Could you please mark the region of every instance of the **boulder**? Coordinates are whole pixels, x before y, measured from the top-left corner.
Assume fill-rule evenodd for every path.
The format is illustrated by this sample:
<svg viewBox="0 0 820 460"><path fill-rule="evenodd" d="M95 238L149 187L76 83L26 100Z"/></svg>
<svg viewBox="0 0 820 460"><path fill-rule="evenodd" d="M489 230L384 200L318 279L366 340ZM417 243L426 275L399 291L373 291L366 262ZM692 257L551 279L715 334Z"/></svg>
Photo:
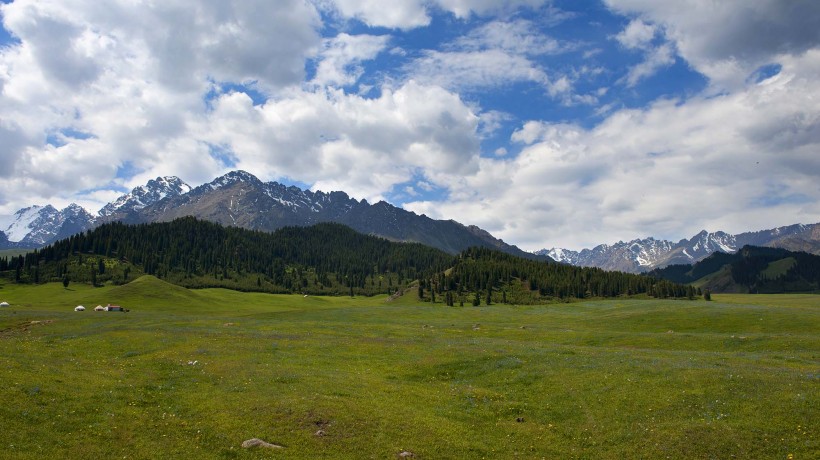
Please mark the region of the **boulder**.
<svg viewBox="0 0 820 460"><path fill-rule="evenodd" d="M241 446L246 449L259 447L263 448L267 448L280 449L284 446L273 444L257 438L253 438L247 440L243 442Z"/></svg>

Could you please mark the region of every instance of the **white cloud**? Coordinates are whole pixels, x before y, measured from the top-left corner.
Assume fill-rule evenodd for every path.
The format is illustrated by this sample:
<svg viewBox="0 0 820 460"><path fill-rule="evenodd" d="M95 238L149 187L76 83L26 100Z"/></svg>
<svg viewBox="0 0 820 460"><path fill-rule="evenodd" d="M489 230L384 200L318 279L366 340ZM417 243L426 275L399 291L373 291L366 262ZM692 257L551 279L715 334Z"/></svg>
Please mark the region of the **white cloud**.
<svg viewBox="0 0 820 460"><path fill-rule="evenodd" d="M460 18L466 18L473 14L481 16L495 13L508 12L520 7L524 7L537 8L549 3L551 0L505 0L501 1L495 0L437 0L438 5L445 10L451 12Z"/></svg>
<svg viewBox="0 0 820 460"><path fill-rule="evenodd" d="M626 28L615 37L618 42L623 46L630 49L645 49L650 46L656 34L657 26L646 23L639 19L634 19L628 24Z"/></svg>
<svg viewBox="0 0 820 460"><path fill-rule="evenodd" d="M652 0L605 0L609 6L620 13L634 15L663 27L665 37L674 43L678 53L696 69L708 77L716 91L731 90L743 86L748 76L758 67L778 60L780 55L797 55L815 47L820 43L820 4L814 0L796 0L785 2L778 0L760 0L751 2L743 0L732 0L716 2L711 0L684 0L672 2L660 2Z"/></svg>
<svg viewBox="0 0 820 460"><path fill-rule="evenodd" d="M444 46L443 50L427 50L422 56L405 66L406 72L415 80L455 90L474 90L485 87L498 87L521 82L530 82L541 85L549 96L568 99L572 91L572 82L567 76L561 75L550 77L542 66L534 60L535 57L560 53L573 49L572 45L561 43L541 33L532 21L514 20L509 22L501 21L492 21L474 29L468 34Z"/></svg>
<svg viewBox="0 0 820 460"><path fill-rule="evenodd" d="M480 122L479 131L482 138L487 138L492 136L500 129L501 129L504 123L514 120L514 118L511 114L493 110L489 110L480 113Z"/></svg>
<svg viewBox="0 0 820 460"><path fill-rule="evenodd" d="M478 116L454 94L437 87L422 85L411 81L397 89L383 88L380 98L369 99L335 90L311 92L294 91L285 97L255 107L247 96L241 93L224 94L215 102L213 111L198 131L199 136L211 143L229 146L239 160L238 167L254 172L262 177L297 177L321 190L344 190L354 196L370 200L379 199L393 187L411 179L416 171L426 176L434 171L454 175L470 175L477 169L478 143Z"/></svg>
<svg viewBox="0 0 820 460"><path fill-rule="evenodd" d="M251 82L266 94L303 83L305 60L322 44L318 33L319 15L311 5L300 0L277 2L256 1L239 3L170 1L147 5L128 2L56 1L21 0L1 5L3 24L20 42L0 49L0 137L4 141L0 149L3 174L13 178L0 185L0 211L12 211L22 203L41 202L63 190L94 190L111 183L120 167L130 165L140 171L176 174L188 180L203 179L220 171L220 167L190 135L190 128L203 114L203 99L213 82ZM64 139L68 144L57 147L44 144L46 136L68 129L89 134L90 139Z"/></svg>
<svg viewBox="0 0 820 460"><path fill-rule="evenodd" d="M548 0L395 0L386 5L383 1L373 0L315 0L316 4L327 10L334 10L344 17L357 19L370 26L403 29L410 29L428 25L431 21L430 8L438 8L451 13L462 19L466 19L473 15L483 16L496 13L509 12L521 7L538 8L551 2Z"/></svg>
<svg viewBox="0 0 820 460"><path fill-rule="evenodd" d="M783 60L783 70L775 77L733 94L689 99L685 105L676 100L659 101L647 108L614 111L601 125L587 129L575 125L530 121L513 134L512 140L525 146L517 158L483 158L478 174L451 180L453 199L447 202L414 202L405 207L435 217L446 217L479 225L507 241L512 241L529 250L558 246L578 249L601 243L650 235L672 239L691 236L702 228L738 232L800 222L815 222L820 214L820 155L820 110L814 102L820 95L815 76L820 68L820 49Z"/></svg>
<svg viewBox="0 0 820 460"><path fill-rule="evenodd" d="M540 32L534 22L528 20L519 19L508 21L492 21L473 29L467 34L457 39L450 47L456 50L475 51L493 49L502 50L511 54L531 56L554 54L559 53L571 48Z"/></svg>
<svg viewBox="0 0 820 460"><path fill-rule="evenodd" d="M663 68L675 63L675 54L674 47L669 43L653 45L658 29L656 25L647 23L640 19L634 19L618 34L614 38L624 47L631 50L641 50L644 55L644 60L638 64L630 67L627 75L622 78L619 83L625 83L627 87L633 88L641 81L654 75Z"/></svg>
<svg viewBox="0 0 820 460"><path fill-rule="evenodd" d="M450 52L428 51L421 57L408 66L414 79L427 83L454 89L462 88L473 89L480 87L499 86L516 82L531 81L551 89L549 77L531 61L525 57L506 53L500 50L493 49L484 51L466 52Z"/></svg>
<svg viewBox="0 0 820 460"><path fill-rule="evenodd" d="M394 0L388 5L378 0L335 0L331 1L317 2L325 8L330 9L335 8L341 16L355 18L373 27L383 27L403 29L410 29L428 25L431 19L427 12L426 2L415 0Z"/></svg>
<svg viewBox="0 0 820 460"><path fill-rule="evenodd" d="M342 33L335 37L324 40L323 47L319 55L319 63L312 83L321 86L347 86L355 83L364 71L361 67L361 61L373 59L388 46L389 36L357 35L353 36L346 33Z"/></svg>
<svg viewBox="0 0 820 460"><path fill-rule="evenodd" d="M630 68L628 73L625 78L626 85L629 87L634 87L641 81L654 75L662 68L670 66L675 63L675 54L671 45L667 43L659 46L646 52L644 61Z"/></svg>
<svg viewBox="0 0 820 460"><path fill-rule="evenodd" d="M606 69L573 61L576 46L540 32L551 24L545 7L538 11L538 24L508 13L513 6L543 7L547 1L407 0L393 4L323 0L160 2L65 0L18 0L1 6L4 24L20 41L0 50L0 214L9 214L26 205L78 201L94 211L118 193L160 175L178 175L195 186L233 168L243 168L267 180L289 177L323 190L341 190L372 201L398 192L431 198L446 192L440 201L418 201L407 206L428 215L476 224L530 250L555 245L574 247L647 235L672 238L691 235L704 226L733 232L818 219L819 205L820 89L816 2L745 2L608 0L608 4L633 20L617 38L625 50L636 50L645 57L617 86ZM596 114L607 117L597 126L536 120L522 123L507 146L493 145L495 156L479 157L481 140L493 139L519 114L481 110L482 95L466 101L457 91L472 90L477 94L522 83L540 85L557 107L528 107L528 114L546 113L565 120L558 104L593 104L606 97ZM661 100L646 108L623 109L614 93L639 84L679 57L710 78L713 90L686 100ZM429 23L431 14L452 13L447 19L474 30L434 50L420 51L399 37L339 34L324 40L319 31L350 30L335 22L325 29L317 4L324 14L358 18L370 25L407 29ZM362 75L369 61L382 57L403 67L383 69L386 74ZM762 65L777 62L782 69L760 82L747 77ZM252 100L242 87L260 91L266 100ZM304 78L313 63L317 72L311 82ZM494 14L501 16L472 22L464 19ZM360 95L344 91L359 82ZM212 153L216 145L230 161Z"/></svg>

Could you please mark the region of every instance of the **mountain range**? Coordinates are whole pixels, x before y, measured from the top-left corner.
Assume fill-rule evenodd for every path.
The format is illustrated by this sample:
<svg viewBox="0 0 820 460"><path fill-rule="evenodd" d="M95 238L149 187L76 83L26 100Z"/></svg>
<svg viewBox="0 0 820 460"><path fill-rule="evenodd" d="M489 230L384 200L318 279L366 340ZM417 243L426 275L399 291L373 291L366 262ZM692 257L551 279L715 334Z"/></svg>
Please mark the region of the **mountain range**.
<svg viewBox="0 0 820 460"><path fill-rule="evenodd" d="M466 226L452 220L436 220L401 209L383 201L373 204L351 198L344 192L314 192L274 182L263 182L246 171L233 171L193 189L177 177L158 177L105 205L95 216L74 204L60 211L52 206L34 206L20 210L4 225L0 225L0 248L36 248L109 222L140 223L167 222L181 217L190 216L224 225L269 232L288 226L308 226L324 222L344 224L363 234L378 236L396 242L417 242L454 254L473 246L487 247L529 259L548 260L546 256L529 253L506 243L476 226Z"/></svg>
<svg viewBox="0 0 820 460"><path fill-rule="evenodd" d="M167 222L180 217L190 216L226 225L268 232L289 226L308 226L323 222L340 223L364 234L378 236L397 242L417 242L454 254L473 246L487 247L518 256L539 260L554 260L576 266L601 268L606 270L638 273L677 264L692 264L716 252L733 253L746 245L778 248L820 254L820 223L808 225L797 224L773 229L732 235L721 231L712 233L705 230L690 238L675 242L650 237L612 244L603 244L579 251L555 248L529 253L494 237L480 227L464 225L453 220L436 220L401 209L383 201L374 204L354 199L343 192L309 191L275 182L263 182L246 171L232 171L194 189L176 176L158 177L105 205L94 215L74 203L61 210L49 205L24 208L0 221L0 248L34 249L109 222L140 223Z"/></svg>
<svg viewBox="0 0 820 460"><path fill-rule="evenodd" d="M704 230L689 239L683 239L677 242L648 238L616 243L611 245L603 244L579 251L556 248L539 250L536 254L548 256L555 260L577 266L595 267L610 270L638 273L677 264L691 264L703 260L714 252L735 253L746 245L766 247L774 247L820 255L820 223L808 225L797 224L766 230L736 234L732 235L721 231L711 233Z"/></svg>

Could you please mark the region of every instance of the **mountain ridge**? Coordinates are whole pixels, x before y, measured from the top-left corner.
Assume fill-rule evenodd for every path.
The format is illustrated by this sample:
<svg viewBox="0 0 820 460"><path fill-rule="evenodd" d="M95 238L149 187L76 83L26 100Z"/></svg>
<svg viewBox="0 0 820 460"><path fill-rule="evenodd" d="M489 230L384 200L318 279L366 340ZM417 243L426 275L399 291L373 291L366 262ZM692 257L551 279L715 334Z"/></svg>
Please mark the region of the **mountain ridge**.
<svg viewBox="0 0 820 460"><path fill-rule="evenodd" d="M590 249L575 251L561 248L543 249L534 253L547 255L558 261L578 266L584 266L638 273L672 265L691 264L704 259L715 252L734 253L746 246L772 247L820 255L820 223L814 224L795 224L764 230L746 232L733 235L722 231L710 232L703 230L689 239L682 239L676 243L668 240L658 240L652 237L637 239L626 242L620 241L612 245L602 244Z"/></svg>
<svg viewBox="0 0 820 460"><path fill-rule="evenodd" d="M273 181L264 183L252 174L241 170L226 173L208 183L193 188L173 175L150 180L145 186L136 187L100 209L96 217L88 213L81 217L61 219L61 225L41 231L42 235L37 239L30 238L22 243L33 231L39 231L27 214L21 214L8 228L15 230L12 238L7 238L6 247L36 248L107 222L140 223L169 222L181 217L190 216L220 224L268 232L289 226L309 226L326 222L340 223L364 234L382 237L392 241L417 242L455 254L471 246L489 247L522 257L539 260L551 260L545 256L535 255L508 244L476 226L467 226L452 220L437 220L402 209L383 201L371 205L365 200L358 201L341 191L326 192L305 190ZM59 211L50 206L51 215ZM0 236L0 245L5 244Z"/></svg>

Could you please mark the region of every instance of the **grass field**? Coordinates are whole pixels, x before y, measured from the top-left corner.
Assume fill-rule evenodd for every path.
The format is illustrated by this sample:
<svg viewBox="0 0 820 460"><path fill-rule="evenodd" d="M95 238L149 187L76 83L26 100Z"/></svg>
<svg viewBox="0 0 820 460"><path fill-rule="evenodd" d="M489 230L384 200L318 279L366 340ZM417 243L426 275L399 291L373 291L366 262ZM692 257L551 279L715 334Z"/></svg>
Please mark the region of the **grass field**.
<svg viewBox="0 0 820 460"><path fill-rule="evenodd" d="M147 277L124 286L96 288L78 285L0 286L0 300L13 304L0 310L0 457L5 459L164 458L395 458L405 449L419 458L581 458L600 459L645 458L818 458L817 426L820 421L820 295L713 295L713 301L618 300L521 307L503 305L455 308L417 303L411 295L390 303L383 298L277 296L217 290L188 291ZM285 447L277 450L243 450L241 442L256 437ZM131 309L130 313L96 313L91 308L113 302ZM90 311L72 311L80 303Z"/></svg>

